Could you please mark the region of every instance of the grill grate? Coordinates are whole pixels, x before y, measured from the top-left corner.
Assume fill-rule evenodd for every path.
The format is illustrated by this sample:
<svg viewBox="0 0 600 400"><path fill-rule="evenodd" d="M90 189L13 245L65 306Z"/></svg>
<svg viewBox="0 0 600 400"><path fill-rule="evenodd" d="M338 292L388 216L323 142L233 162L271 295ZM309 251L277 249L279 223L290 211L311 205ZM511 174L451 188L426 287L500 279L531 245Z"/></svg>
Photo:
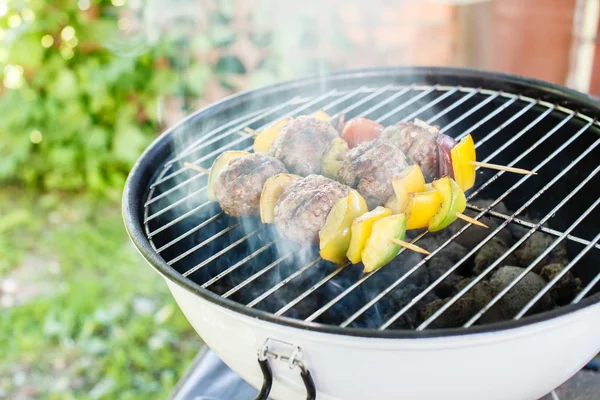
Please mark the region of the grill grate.
<svg viewBox="0 0 600 400"><path fill-rule="evenodd" d="M463 86L419 85L398 86L391 84L380 87L362 86L352 90L333 89L315 97L295 97L276 106L244 113L213 129L204 125L190 144L177 146L150 187L144 211L144 226L152 247L175 269L204 288L249 307L306 321L383 330L405 327L404 318L506 228L513 226L523 227L526 233L513 245L415 328L420 331L429 327L494 271L537 231L557 238L519 275L464 323L465 329L476 323L560 243L567 243L572 256L567 266L511 318L518 319L535 312L535 306L567 272L573 269L579 261L600 248L600 235L589 234L589 223L598 213L597 206L600 201L593 189L600 168L592 160L599 156L598 124L594 119L558 105L516 94ZM333 114L346 113L349 117L364 116L386 125L417 118L442 126L442 131L458 139L472 133L481 160L521 166L539 172L538 176L516 176L499 172L479 171L476 187L468 196L468 209L475 211L478 219L485 216L500 221L476 246L425 287L407 288L407 284L471 227L468 223L433 249L428 257L411 262L403 249L398 257L405 263L401 270L391 265L362 276L358 267L338 267L321 260L314 248L284 243L272 227L262 225L254 219L235 219L224 214L216 204L207 200L206 177L183 168L184 161L207 168L220 153L227 150L251 150L253 137L242 130L246 127L260 130L279 118L315 112L318 108ZM579 294L570 301L575 304L592 293L600 278L597 269ZM514 213L494 210L501 201L511 203ZM388 298L401 291L410 297L399 303ZM481 198L494 199L486 208L472 202ZM532 212L540 217L539 222L529 222L524 212ZM424 240L433 234L421 231L411 242ZM576 145L584 151L572 150Z"/></svg>

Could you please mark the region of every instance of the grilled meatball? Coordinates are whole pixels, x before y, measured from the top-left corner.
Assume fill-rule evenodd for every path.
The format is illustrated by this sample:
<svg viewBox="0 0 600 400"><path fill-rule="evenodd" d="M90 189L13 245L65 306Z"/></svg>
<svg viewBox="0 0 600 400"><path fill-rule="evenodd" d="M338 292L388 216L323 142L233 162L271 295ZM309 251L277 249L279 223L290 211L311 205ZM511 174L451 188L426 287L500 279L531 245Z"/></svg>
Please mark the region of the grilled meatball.
<svg viewBox="0 0 600 400"><path fill-rule="evenodd" d="M217 199L225 213L234 216L246 216L259 215L259 205L260 197L264 183L269 178L277 174L286 172L286 168L282 162L275 158L267 155L255 153L242 157L232 159L229 163L227 169L220 173L216 181L214 191Z"/></svg>
<svg viewBox="0 0 600 400"><path fill-rule="evenodd" d="M309 175L290 184L281 195L275 207L274 222L281 235L288 239L301 243L313 243L318 241L318 232L324 226L327 217L335 202L348 194L348 187L337 182L319 175Z"/></svg>
<svg viewBox="0 0 600 400"><path fill-rule="evenodd" d="M388 140L400 149L405 153L409 163L419 165L427 180L439 178L444 175L451 175L452 172L448 165L448 155L444 153L446 147L452 147L455 143L452 138L440 133L438 126L430 126L421 121L417 120L414 122L401 122L395 125L387 127L381 134L380 137Z"/></svg>
<svg viewBox="0 0 600 400"><path fill-rule="evenodd" d="M367 202L370 209L382 204L393 195L392 177L399 174L407 165L406 158L402 151L385 139L380 139L362 143L350 150L336 176L336 180L344 184L357 189Z"/></svg>
<svg viewBox="0 0 600 400"><path fill-rule="evenodd" d="M274 142L271 149L271 154L283 162L290 172L304 176L312 174L319 174L321 171L321 161L324 154L333 139L338 136L338 133L330 123L306 116L300 116L287 123L282 129L278 137Z"/></svg>

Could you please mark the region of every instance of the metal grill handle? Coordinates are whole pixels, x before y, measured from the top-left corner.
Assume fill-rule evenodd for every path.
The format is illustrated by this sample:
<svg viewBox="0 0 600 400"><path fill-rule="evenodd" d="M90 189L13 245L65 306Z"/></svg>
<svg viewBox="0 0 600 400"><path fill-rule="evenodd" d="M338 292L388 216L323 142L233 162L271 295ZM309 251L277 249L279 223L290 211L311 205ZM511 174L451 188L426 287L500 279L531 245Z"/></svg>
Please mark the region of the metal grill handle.
<svg viewBox="0 0 600 400"><path fill-rule="evenodd" d="M279 358L280 360L289 362L290 369L300 367L300 374L304 384L307 393L306 400L316 400L316 388L310 372L299 358L300 347L296 346L269 338L258 352L258 361L263 377L263 383L259 392L254 400L267 400L272 387L273 379L273 374L268 359L269 356L275 359ZM276 342L288 346L292 346L292 352L289 356L281 354L277 352L269 351L268 342Z"/></svg>

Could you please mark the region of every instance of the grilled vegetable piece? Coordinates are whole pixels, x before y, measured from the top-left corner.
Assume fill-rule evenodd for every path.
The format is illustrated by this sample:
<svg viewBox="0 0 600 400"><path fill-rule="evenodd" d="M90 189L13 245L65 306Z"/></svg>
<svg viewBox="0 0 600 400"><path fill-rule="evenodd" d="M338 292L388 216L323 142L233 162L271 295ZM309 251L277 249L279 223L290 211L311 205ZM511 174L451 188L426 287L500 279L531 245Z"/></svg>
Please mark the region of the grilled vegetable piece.
<svg viewBox="0 0 600 400"><path fill-rule="evenodd" d="M431 219L428 227L429 231L434 232L444 229L457 219L457 213L462 213L466 207L466 199L463 191L455 181L448 177L444 177L431 183L434 187L441 195L444 198L438 211Z"/></svg>
<svg viewBox="0 0 600 400"><path fill-rule="evenodd" d="M262 223L273 223L274 217L274 211L277 201L287 186L294 181L301 178L300 176L286 173L280 173L269 178L265 182L261 193L260 202L260 215Z"/></svg>
<svg viewBox="0 0 600 400"><path fill-rule="evenodd" d="M419 166L415 164L407 167L398 175L393 177L392 180L393 187L396 199L396 213L403 213L407 210L409 199L409 193L420 192L425 191L425 179Z"/></svg>
<svg viewBox="0 0 600 400"><path fill-rule="evenodd" d="M392 211L386 208L380 206L360 216L353 221L351 228L351 237L349 247L346 256L353 264L359 263L362 259L362 253L365 247L367 241L371 235L374 222L391 215Z"/></svg>
<svg viewBox="0 0 600 400"><path fill-rule="evenodd" d="M322 160L321 170L321 174L331 179L335 179L338 172L347 156L348 150L348 146L345 140L341 139L343 138L336 137L331 143L329 147L325 153Z"/></svg>
<svg viewBox="0 0 600 400"><path fill-rule="evenodd" d="M210 172L208 180L208 199L212 201L216 201L217 199L214 189L218 176L228 167L229 163L232 159L249 155L250 153L243 151L226 151L218 156L213 163Z"/></svg>
<svg viewBox="0 0 600 400"><path fill-rule="evenodd" d="M405 211L405 207L401 207L399 202L396 196L394 195L393 195L385 202L384 207L390 210L392 214L400 214L404 212Z"/></svg>
<svg viewBox="0 0 600 400"><path fill-rule="evenodd" d="M320 256L324 259L339 264L344 264L351 239L351 229L354 219L362 215L368 211L367 206L365 201L356 190L351 189L346 197L339 199L328 214L326 221L323 227L319 232L320 244Z"/></svg>
<svg viewBox="0 0 600 400"><path fill-rule="evenodd" d="M407 222L406 227L408 230L429 227L429 222L438 211L444 199L438 190L435 189L427 191L409 194L409 200L407 210Z"/></svg>
<svg viewBox="0 0 600 400"><path fill-rule="evenodd" d="M329 121L331 118L326 112L322 110L319 110L311 115L318 120L325 121Z"/></svg>
<svg viewBox="0 0 600 400"><path fill-rule="evenodd" d="M364 250L362 252L362 261L364 265L364 273L371 272L387 264L397 256L402 247L395 243L390 239L396 239L403 240L405 236L406 226L406 218L405 214L396 214L387 216L374 222L372 226L372 232L366 243Z"/></svg>
<svg viewBox="0 0 600 400"><path fill-rule="evenodd" d="M463 191L470 189L475 184L476 172L475 165L472 164L472 161L476 161L476 152L474 142L470 134L469 134L453 147L451 151L452 164L454 175L454 179Z"/></svg>
<svg viewBox="0 0 600 400"><path fill-rule="evenodd" d="M291 119L289 118L285 118L276 122L262 131L256 136L253 147L255 153L269 153L271 149L271 145L279 135L282 129Z"/></svg>
<svg viewBox="0 0 600 400"><path fill-rule="evenodd" d="M342 137L348 143L351 148L362 142L371 141L379 137L380 133L385 129L382 125L366 118L353 118L346 122L342 132Z"/></svg>

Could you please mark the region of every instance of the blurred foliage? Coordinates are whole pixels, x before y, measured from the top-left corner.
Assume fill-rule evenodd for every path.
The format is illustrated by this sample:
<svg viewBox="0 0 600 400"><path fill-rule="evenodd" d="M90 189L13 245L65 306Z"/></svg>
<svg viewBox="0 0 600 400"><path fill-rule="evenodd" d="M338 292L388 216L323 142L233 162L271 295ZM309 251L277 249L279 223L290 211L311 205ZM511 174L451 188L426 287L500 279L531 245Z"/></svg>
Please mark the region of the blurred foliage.
<svg viewBox="0 0 600 400"><path fill-rule="evenodd" d="M44 0L0 0L0 35L3 40L0 49L1 88L0 93L0 182L17 182L47 189L74 190L86 188L92 191L117 197L130 166L161 129L158 100L163 95L181 94L198 97L210 70L204 65L193 65L193 82L184 82L178 73L178 44L172 35L158 35L158 40L150 41L145 33L126 30L135 20L135 13L115 6L122 5L125 1L64 0L48 2Z"/></svg>
<svg viewBox="0 0 600 400"><path fill-rule="evenodd" d="M143 263L123 231L118 207L101 203L90 197L66 197L56 194L34 195L20 191L0 190L0 254L10 254L14 265L10 273L0 270L0 277L15 282L16 305L0 311L0 398L121 399L165 399L201 346L201 342L175 304L162 279ZM10 293L3 294L0 286L0 298L12 297Z"/></svg>

